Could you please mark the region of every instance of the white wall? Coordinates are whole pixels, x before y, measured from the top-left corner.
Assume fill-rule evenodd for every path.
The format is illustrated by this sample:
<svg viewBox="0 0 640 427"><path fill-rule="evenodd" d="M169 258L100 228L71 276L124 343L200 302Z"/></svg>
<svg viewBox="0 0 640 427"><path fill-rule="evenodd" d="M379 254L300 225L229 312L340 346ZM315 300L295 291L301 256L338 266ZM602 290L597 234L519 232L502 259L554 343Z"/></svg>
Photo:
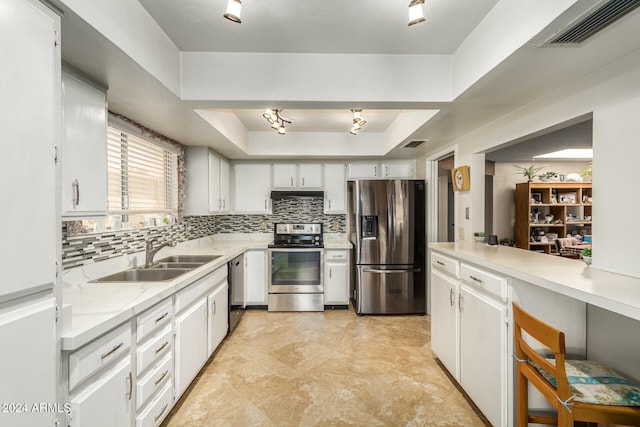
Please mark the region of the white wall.
<svg viewBox="0 0 640 427"><path fill-rule="evenodd" d="M593 230L593 268L600 268L640 278L640 265L637 261L634 239L622 239L621 235L631 230L620 225L620 214L634 215L640 211L640 197L630 196L630 191L619 184L634 181L634 172L638 170L640 123L636 115L640 108L640 50L546 97L510 114L452 142L451 146L457 145L456 166L470 164L474 154L588 113L593 112L594 182L593 187L594 199L593 216L596 223ZM464 206L471 206L472 218L483 215L484 207L482 203L473 203L473 192L479 187L472 176L471 191L457 193L456 223L465 228L465 240L471 240L472 230L470 221L464 221ZM448 148L439 146L434 148L433 155Z"/></svg>

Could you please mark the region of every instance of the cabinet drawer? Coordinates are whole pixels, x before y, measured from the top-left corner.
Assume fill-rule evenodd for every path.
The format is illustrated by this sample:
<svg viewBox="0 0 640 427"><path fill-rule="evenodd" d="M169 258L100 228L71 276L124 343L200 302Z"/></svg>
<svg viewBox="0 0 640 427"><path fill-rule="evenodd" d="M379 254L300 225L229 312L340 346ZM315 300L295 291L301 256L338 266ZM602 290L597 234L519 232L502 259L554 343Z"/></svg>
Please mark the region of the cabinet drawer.
<svg viewBox="0 0 640 427"><path fill-rule="evenodd" d="M137 317L137 342L140 342L144 338L171 320L173 312L173 305L171 299L169 299L150 309L141 315Z"/></svg>
<svg viewBox="0 0 640 427"><path fill-rule="evenodd" d="M432 267L437 269L457 278L461 277L460 276L460 266L458 260L445 256L435 252L431 252L431 261Z"/></svg>
<svg viewBox="0 0 640 427"><path fill-rule="evenodd" d="M140 379L138 381L136 387L136 399L137 403L136 408L138 410L159 390L160 390L167 381L171 384L171 379L173 375L173 358L171 353L169 353L150 371Z"/></svg>
<svg viewBox="0 0 640 427"><path fill-rule="evenodd" d="M325 253L325 261L331 261L338 262L340 261L347 262L349 258L349 251L347 250L326 250Z"/></svg>
<svg viewBox="0 0 640 427"><path fill-rule="evenodd" d="M137 364L137 373L138 375L143 372L164 354L171 350L172 330L170 326L168 326L136 350Z"/></svg>
<svg viewBox="0 0 640 427"><path fill-rule="evenodd" d="M143 412L136 417L136 427L158 427L166 416L167 416L171 409L173 402L173 395L170 381L164 385L162 390Z"/></svg>
<svg viewBox="0 0 640 427"><path fill-rule="evenodd" d="M175 313L178 313L186 308L207 292L211 290L215 285L225 280L227 276L227 267L225 266L219 268L213 272L199 279L187 287L176 294L175 301Z"/></svg>
<svg viewBox="0 0 640 427"><path fill-rule="evenodd" d="M506 301L507 297L507 279L504 277L498 276L476 267L461 262L461 277L463 281L478 288L482 289L489 293L494 295L501 299Z"/></svg>
<svg viewBox="0 0 640 427"><path fill-rule="evenodd" d="M131 328L130 323L126 323L115 330L96 340L79 350L74 352L69 355L69 388L70 390L85 379L120 356L128 351L131 345Z"/></svg>

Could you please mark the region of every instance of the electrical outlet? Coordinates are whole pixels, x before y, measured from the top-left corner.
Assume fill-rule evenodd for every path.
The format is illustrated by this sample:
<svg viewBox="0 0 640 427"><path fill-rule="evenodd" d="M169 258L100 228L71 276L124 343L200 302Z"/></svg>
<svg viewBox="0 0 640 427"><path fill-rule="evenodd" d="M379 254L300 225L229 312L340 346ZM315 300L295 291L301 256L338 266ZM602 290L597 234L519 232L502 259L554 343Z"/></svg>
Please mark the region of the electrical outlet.
<svg viewBox="0 0 640 427"><path fill-rule="evenodd" d="M465 207L465 219L468 220L470 219L470 209L469 207Z"/></svg>
<svg viewBox="0 0 640 427"><path fill-rule="evenodd" d="M334 230L338 230L340 225L340 221L336 219L335 218L332 222L332 229Z"/></svg>
<svg viewBox="0 0 640 427"><path fill-rule="evenodd" d="M267 230L267 224L266 220L263 219L260 224L260 229L264 231L265 230Z"/></svg>

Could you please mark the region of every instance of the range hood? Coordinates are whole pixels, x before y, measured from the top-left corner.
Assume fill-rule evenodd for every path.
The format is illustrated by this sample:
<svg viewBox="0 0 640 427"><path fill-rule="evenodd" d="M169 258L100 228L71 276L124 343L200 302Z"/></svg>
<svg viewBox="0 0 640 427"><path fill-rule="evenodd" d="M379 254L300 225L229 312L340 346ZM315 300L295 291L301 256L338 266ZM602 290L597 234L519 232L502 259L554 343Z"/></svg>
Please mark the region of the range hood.
<svg viewBox="0 0 640 427"><path fill-rule="evenodd" d="M283 200L316 199L324 199L324 193L325 192L321 191L290 190L292 191L271 191L271 200Z"/></svg>

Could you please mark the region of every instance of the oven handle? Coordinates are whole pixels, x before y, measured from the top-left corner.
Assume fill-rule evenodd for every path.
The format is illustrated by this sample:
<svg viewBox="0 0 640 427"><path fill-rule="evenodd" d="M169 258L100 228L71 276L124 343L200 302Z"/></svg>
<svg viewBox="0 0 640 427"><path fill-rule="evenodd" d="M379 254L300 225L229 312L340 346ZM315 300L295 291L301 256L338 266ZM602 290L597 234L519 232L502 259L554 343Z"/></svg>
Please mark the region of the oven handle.
<svg viewBox="0 0 640 427"><path fill-rule="evenodd" d="M415 268L413 269L406 269L402 270L398 269L389 270L373 269L363 269L363 272L371 273L392 274L397 274L408 273L419 272L422 270L419 268Z"/></svg>

